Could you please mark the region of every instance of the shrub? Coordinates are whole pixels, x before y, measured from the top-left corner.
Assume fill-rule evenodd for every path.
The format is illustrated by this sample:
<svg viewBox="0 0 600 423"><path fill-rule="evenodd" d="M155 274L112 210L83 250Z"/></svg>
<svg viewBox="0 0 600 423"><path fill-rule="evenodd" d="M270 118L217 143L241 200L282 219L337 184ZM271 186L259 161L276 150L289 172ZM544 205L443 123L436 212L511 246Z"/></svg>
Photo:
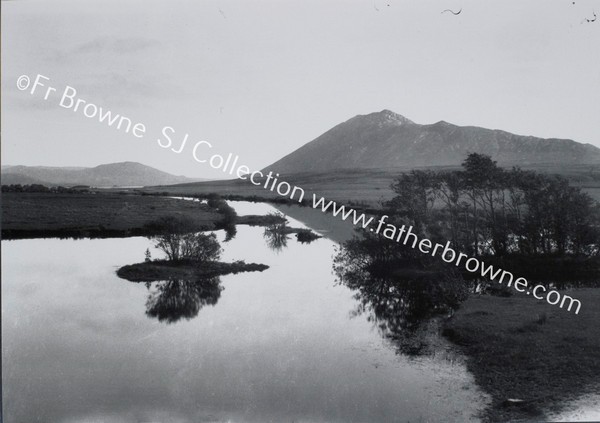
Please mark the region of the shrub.
<svg viewBox="0 0 600 423"><path fill-rule="evenodd" d="M155 242L155 247L164 252L167 256L168 260L174 261L189 260L201 262L215 261L219 259L222 251L214 233L207 234L193 232L193 225L190 220L172 216L169 216L152 223L152 227L159 235L148 237Z"/></svg>

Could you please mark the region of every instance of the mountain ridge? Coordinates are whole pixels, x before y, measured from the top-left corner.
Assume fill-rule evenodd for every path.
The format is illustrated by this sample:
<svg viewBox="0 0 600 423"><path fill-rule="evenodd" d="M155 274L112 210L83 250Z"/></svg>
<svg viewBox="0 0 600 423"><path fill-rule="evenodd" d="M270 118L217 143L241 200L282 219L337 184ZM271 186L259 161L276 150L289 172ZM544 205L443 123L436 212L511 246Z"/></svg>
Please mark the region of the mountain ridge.
<svg viewBox="0 0 600 423"><path fill-rule="evenodd" d="M431 124L420 124L384 108L379 112L356 116L335 126L313 140L268 166L263 170L281 173L318 172L327 170L359 168L364 169L415 166L455 166L460 164L468 154L474 152L489 155L501 165L563 164L600 164L600 149L590 144L579 143L570 139L546 138L518 135L500 129L490 129L473 126L459 126L442 120Z"/></svg>
<svg viewBox="0 0 600 423"><path fill-rule="evenodd" d="M85 185L97 187L130 186L143 186L166 185L181 183L201 181L202 179L189 178L184 176L177 176L137 162L126 161L99 165L94 167L62 167L40 166L27 166L19 165L3 166L1 172L2 184L29 184L36 183L49 186L61 185L66 186Z"/></svg>

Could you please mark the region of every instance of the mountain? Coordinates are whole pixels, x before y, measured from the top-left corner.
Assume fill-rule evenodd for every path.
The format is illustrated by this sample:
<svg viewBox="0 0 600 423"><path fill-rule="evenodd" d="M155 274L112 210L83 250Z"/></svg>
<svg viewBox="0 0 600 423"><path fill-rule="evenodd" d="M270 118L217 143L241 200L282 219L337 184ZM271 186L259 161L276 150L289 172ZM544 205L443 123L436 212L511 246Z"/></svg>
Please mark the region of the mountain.
<svg viewBox="0 0 600 423"><path fill-rule="evenodd" d="M44 185L44 181L39 180L22 174L16 173L5 172L3 171L1 175L1 181L2 185L16 185L18 184L23 185L40 184Z"/></svg>
<svg viewBox="0 0 600 423"><path fill-rule="evenodd" d="M49 186L58 185L66 186L85 185L96 187L129 186L144 186L165 185L198 181L200 179L193 179L182 176L176 176L136 162L123 162L100 165L92 168L76 167L11 166L2 167L1 181L3 185L16 184L29 184L36 183Z"/></svg>
<svg viewBox="0 0 600 423"><path fill-rule="evenodd" d="M589 144L584 144L566 139L545 139L528 136L522 136L503 131L470 126L458 126L442 121L433 124L421 125L388 110L357 116L336 126L300 148L264 169L282 174L326 171L334 169L356 169L433 166L459 166L469 152L488 154L502 166L542 164L600 164L600 149Z"/></svg>

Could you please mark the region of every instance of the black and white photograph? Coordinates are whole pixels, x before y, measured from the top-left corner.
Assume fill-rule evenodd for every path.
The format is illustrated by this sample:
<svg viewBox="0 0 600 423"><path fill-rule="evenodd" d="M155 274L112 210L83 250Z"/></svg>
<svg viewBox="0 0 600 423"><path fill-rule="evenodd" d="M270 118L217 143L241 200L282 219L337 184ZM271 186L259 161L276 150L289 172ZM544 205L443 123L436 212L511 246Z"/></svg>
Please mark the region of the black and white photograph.
<svg viewBox="0 0 600 423"><path fill-rule="evenodd" d="M1 0L1 222L1 423L287 423L600 422L600 42L599 1L590 0Z"/></svg>

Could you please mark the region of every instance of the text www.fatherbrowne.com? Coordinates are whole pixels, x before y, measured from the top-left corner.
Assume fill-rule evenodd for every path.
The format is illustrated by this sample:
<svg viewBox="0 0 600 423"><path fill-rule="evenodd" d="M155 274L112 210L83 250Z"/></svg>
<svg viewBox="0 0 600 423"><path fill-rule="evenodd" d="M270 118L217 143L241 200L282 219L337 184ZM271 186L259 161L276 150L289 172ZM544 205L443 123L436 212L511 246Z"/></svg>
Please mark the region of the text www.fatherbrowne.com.
<svg viewBox="0 0 600 423"><path fill-rule="evenodd" d="M488 278L493 281L497 280L500 284L505 283L507 287L512 287L519 292L525 292L529 295L533 295L537 299L545 299L550 305L557 305L561 308L566 307L569 312L574 307L575 314L579 313L581 306L580 301L567 295L562 295L556 290L547 291L546 287L542 285L529 286L528 281L522 277L515 278L511 272L487 264L474 257L469 257L463 253L458 253L450 247L449 240L445 245L434 243L426 238L419 238L413 231L413 226L403 225L399 227L386 222L388 215L382 215L376 222L376 228L371 227L370 231L395 241L404 245L410 245L413 249L417 248L422 254L431 254L432 258L438 254L445 263L453 263L457 266L462 266L471 273L480 273L481 277ZM354 225L359 225L366 230L376 218L368 217L363 213L357 213L354 209L339 205L333 201L328 202L322 197L318 198L314 193L312 207L331 214L344 220L350 219Z"/></svg>

